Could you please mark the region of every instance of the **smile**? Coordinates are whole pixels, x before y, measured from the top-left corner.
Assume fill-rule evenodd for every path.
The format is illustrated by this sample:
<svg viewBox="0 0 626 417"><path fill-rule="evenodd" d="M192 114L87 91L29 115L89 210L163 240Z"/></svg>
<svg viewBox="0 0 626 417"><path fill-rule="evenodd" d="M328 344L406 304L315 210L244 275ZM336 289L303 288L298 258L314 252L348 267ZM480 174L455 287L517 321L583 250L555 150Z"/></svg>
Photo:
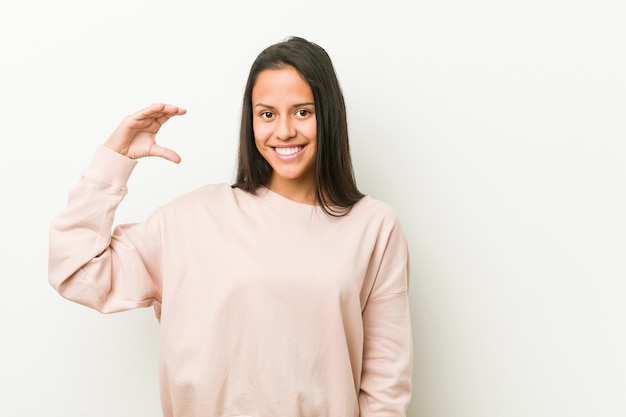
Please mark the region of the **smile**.
<svg viewBox="0 0 626 417"><path fill-rule="evenodd" d="M291 156L295 155L304 149L304 146L295 146L293 147L275 147L274 150L278 155L283 156Z"/></svg>

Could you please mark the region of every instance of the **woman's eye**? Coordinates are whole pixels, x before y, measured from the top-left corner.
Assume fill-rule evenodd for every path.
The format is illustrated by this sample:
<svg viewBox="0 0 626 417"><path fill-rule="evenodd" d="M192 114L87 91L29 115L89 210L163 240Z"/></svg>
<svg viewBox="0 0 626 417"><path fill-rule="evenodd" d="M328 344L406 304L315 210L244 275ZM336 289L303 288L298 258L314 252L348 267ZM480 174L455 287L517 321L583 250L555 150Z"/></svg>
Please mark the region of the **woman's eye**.
<svg viewBox="0 0 626 417"><path fill-rule="evenodd" d="M271 112L267 111L265 112L263 112L260 114L261 118L268 119L272 118L273 114Z"/></svg>
<svg viewBox="0 0 626 417"><path fill-rule="evenodd" d="M297 111L297 116L301 117L305 117L312 113L310 111L305 109L302 109Z"/></svg>

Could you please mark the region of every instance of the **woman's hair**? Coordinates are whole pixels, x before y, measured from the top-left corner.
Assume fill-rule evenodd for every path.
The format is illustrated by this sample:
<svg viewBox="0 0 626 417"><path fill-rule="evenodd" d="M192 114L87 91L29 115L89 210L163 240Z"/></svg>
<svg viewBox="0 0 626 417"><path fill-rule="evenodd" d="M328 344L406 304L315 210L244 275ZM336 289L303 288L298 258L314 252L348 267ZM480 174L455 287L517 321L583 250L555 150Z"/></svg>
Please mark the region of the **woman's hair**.
<svg viewBox="0 0 626 417"><path fill-rule="evenodd" d="M290 37L263 50L252 64L244 92L241 122L236 181L233 186L252 193L260 186L267 186L271 178L272 168L259 152L256 147L253 129L252 91L258 76L264 70L291 67L295 68L311 88L315 104L316 126L315 199L328 215L341 216L348 213L353 205L364 196L357 188L349 150L348 129L345 102L331 59L323 48L300 37Z"/></svg>

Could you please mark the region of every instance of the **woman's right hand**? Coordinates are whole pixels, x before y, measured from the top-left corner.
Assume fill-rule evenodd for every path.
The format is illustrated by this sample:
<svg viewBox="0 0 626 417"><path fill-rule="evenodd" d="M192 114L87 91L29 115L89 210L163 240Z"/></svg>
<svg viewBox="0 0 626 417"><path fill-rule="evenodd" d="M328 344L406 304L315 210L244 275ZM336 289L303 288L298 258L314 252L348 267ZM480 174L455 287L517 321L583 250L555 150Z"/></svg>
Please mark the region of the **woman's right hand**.
<svg viewBox="0 0 626 417"><path fill-rule="evenodd" d="M129 158L134 159L150 156L156 156L166 159L175 163L179 163L181 159L179 155L174 151L168 148L163 147L156 143L156 135L163 124L172 117L185 114L186 110L173 105L156 103L124 118L123 122L114 131L103 145Z"/></svg>

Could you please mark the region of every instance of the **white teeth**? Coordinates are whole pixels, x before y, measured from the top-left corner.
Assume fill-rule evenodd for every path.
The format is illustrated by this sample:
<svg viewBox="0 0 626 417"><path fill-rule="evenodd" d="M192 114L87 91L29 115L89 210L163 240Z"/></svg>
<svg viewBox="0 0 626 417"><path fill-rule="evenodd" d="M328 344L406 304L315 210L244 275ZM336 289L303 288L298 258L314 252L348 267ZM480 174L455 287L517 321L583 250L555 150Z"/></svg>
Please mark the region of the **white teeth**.
<svg viewBox="0 0 626 417"><path fill-rule="evenodd" d="M280 147L282 148L276 147L275 150L276 152L281 155L286 156L294 155L303 149L303 146L299 146L295 147L289 148Z"/></svg>

